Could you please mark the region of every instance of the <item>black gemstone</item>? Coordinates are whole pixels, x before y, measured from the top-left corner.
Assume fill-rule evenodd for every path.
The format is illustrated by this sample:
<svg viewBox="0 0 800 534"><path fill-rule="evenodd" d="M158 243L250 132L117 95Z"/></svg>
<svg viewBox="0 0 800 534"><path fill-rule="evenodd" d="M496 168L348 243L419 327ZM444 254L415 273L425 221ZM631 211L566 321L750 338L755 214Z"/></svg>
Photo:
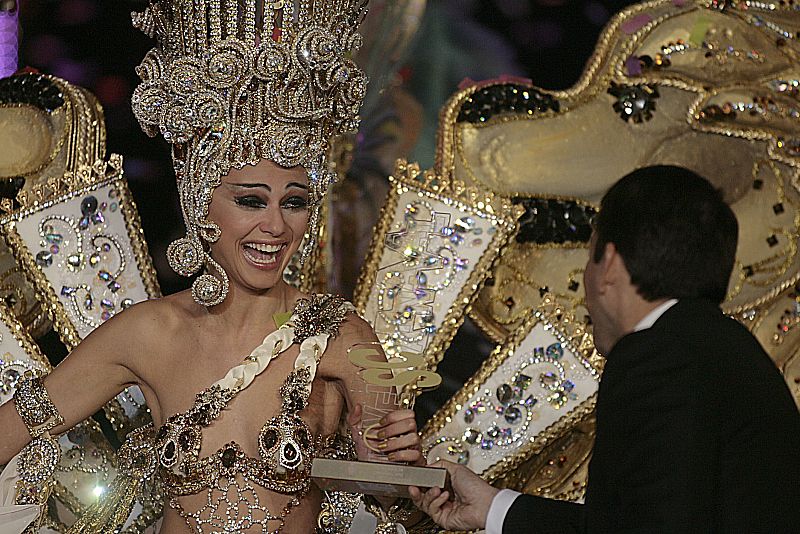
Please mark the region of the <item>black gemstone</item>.
<svg viewBox="0 0 800 534"><path fill-rule="evenodd" d="M290 462L296 459L298 455L297 450L292 444L288 443L284 445L283 454L285 459Z"/></svg>
<svg viewBox="0 0 800 534"><path fill-rule="evenodd" d="M302 410L305 406L305 401L298 390L291 390L289 396L290 402L290 406L292 411L298 411Z"/></svg>
<svg viewBox="0 0 800 534"><path fill-rule="evenodd" d="M775 247L778 243L778 238L773 234L768 237L766 241L770 247Z"/></svg>
<svg viewBox="0 0 800 534"><path fill-rule="evenodd" d="M26 180L24 177L14 177L10 178L0 179L0 198L4 198L15 199L18 192L22 189L25 184Z"/></svg>
<svg viewBox="0 0 800 534"><path fill-rule="evenodd" d="M179 435L178 440L179 444L184 451L189 450L193 440L193 433L189 430L185 430Z"/></svg>
<svg viewBox="0 0 800 534"><path fill-rule="evenodd" d="M568 285L568 290L575 292L577 291L580 285L579 282L575 281L576 280L571 280Z"/></svg>
<svg viewBox="0 0 800 534"><path fill-rule="evenodd" d="M209 405L205 404L200 406L191 417L193 423L201 425L205 425L208 424L210 415L210 409Z"/></svg>
<svg viewBox="0 0 800 534"><path fill-rule="evenodd" d="M751 266L745 266L743 269L745 277L750 277L754 275L754 268Z"/></svg>
<svg viewBox="0 0 800 534"><path fill-rule="evenodd" d="M510 403L513 399L514 394L513 389L509 384L502 384L497 388L496 393L497 398L503 405Z"/></svg>
<svg viewBox="0 0 800 534"><path fill-rule="evenodd" d="M221 458L221 462L224 467L229 468L233 467L236 462L236 450L232 448L226 448L222 453Z"/></svg>
<svg viewBox="0 0 800 534"><path fill-rule="evenodd" d="M760 190L762 189L764 184L763 180L759 179L755 179L752 185L754 190Z"/></svg>
<svg viewBox="0 0 800 534"><path fill-rule="evenodd" d="M93 214L97 211L98 205L98 201L96 197L90 195L84 198L81 203L81 211L84 216L88 216Z"/></svg>
<svg viewBox="0 0 800 534"><path fill-rule="evenodd" d="M278 435L275 429L270 428L262 434L261 440L262 444L265 449L270 449L275 446L278 440Z"/></svg>
<svg viewBox="0 0 800 534"><path fill-rule="evenodd" d="M520 218L520 229L516 237L516 242L541 244L554 243L586 243L590 240L592 230L591 221L597 211L593 207L581 205L573 201L548 199L528 198L514 198L514 203L522 205L525 209L525 213Z"/></svg>
<svg viewBox="0 0 800 534"><path fill-rule="evenodd" d="M620 85L613 82L607 92L617 98L613 105L613 109L619 114L621 118L627 122L632 120L635 124L650 120L656 108L655 101L660 96L656 87L647 84L633 85Z"/></svg>
<svg viewBox="0 0 800 534"><path fill-rule="evenodd" d="M782 203L778 203L774 205L773 206L773 210L776 215L782 214L784 212L784 208Z"/></svg>
<svg viewBox="0 0 800 534"><path fill-rule="evenodd" d="M176 446L175 441L169 440L163 450L164 457L168 460L172 460L175 456L176 450Z"/></svg>
<svg viewBox="0 0 800 534"><path fill-rule="evenodd" d="M303 428L298 428L295 432L295 439L300 443L301 447L306 448L310 446L310 438L309 434L307 430Z"/></svg>
<svg viewBox="0 0 800 534"><path fill-rule="evenodd" d="M549 287L545 286L541 287L540 286L539 291L540 297L544 297L549 291Z"/></svg>

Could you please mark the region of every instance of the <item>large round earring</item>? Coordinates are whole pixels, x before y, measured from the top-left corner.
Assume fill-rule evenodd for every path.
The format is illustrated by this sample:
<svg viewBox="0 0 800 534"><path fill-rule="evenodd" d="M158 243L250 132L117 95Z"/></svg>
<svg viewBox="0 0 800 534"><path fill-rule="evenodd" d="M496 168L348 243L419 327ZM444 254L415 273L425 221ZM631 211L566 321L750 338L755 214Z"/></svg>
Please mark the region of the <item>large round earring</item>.
<svg viewBox="0 0 800 534"><path fill-rule="evenodd" d="M218 305L226 298L229 290L229 279L223 268L206 253L204 253L207 272L198 277L192 285L192 296L197 303L207 307ZM219 278L209 273L212 267L218 273Z"/></svg>

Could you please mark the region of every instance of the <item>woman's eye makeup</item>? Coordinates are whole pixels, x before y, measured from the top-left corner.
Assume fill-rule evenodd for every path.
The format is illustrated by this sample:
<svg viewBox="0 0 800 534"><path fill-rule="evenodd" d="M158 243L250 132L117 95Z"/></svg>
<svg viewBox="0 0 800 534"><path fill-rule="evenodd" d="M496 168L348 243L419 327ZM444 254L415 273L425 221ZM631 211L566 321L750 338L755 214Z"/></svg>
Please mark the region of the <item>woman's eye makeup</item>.
<svg viewBox="0 0 800 534"><path fill-rule="evenodd" d="M234 202L240 206L250 208L262 208L267 206L267 201L259 196L253 195L244 195L240 196L234 196ZM308 199L301 196L291 196L282 201L281 206L282 208L296 210L304 209L308 207Z"/></svg>
<svg viewBox="0 0 800 534"><path fill-rule="evenodd" d="M308 199L304 197L298 196L293 196L283 200L282 207L290 209L304 209L308 207Z"/></svg>
<svg viewBox="0 0 800 534"><path fill-rule="evenodd" d="M243 195L234 197L234 200L237 205L245 207L265 207L267 204L265 200L257 196L253 195Z"/></svg>

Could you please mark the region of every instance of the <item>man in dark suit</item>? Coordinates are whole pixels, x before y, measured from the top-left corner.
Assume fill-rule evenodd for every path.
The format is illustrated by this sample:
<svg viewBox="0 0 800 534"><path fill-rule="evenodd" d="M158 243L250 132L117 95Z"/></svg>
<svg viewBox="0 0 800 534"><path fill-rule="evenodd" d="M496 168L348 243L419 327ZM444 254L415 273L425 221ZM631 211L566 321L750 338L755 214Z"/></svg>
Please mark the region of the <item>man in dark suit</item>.
<svg viewBox="0 0 800 534"><path fill-rule="evenodd" d="M492 488L463 466L441 462L451 473L454 498L448 492L411 490L413 501L443 527L453 530L487 529L487 533L609 532L644 533L735 532L800 533L800 414L781 375L755 338L743 326L722 314L718 306L723 301L734 262L738 232L735 216L709 182L687 170L675 167L651 167L632 172L612 187L603 199L592 238L584 279L587 306L592 318L596 347L607 359L596 402L597 430L584 505L550 500Z"/></svg>

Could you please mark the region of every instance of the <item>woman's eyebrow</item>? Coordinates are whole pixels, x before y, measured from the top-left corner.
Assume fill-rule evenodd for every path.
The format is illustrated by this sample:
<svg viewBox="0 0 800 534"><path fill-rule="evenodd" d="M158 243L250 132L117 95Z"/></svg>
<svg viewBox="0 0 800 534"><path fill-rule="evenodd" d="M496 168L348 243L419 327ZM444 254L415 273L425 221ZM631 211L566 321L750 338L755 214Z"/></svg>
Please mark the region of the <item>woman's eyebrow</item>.
<svg viewBox="0 0 800 534"><path fill-rule="evenodd" d="M271 193L272 190L270 186L266 184L262 183L229 183L228 185L233 187L250 188L264 188Z"/></svg>
<svg viewBox="0 0 800 534"><path fill-rule="evenodd" d="M229 183L228 185L233 187L248 188L265 188L268 192L272 192L272 188L268 184L262 183ZM308 190L309 189L307 185L299 182L290 182L286 184L285 189L288 189L292 187L296 187L301 189Z"/></svg>

